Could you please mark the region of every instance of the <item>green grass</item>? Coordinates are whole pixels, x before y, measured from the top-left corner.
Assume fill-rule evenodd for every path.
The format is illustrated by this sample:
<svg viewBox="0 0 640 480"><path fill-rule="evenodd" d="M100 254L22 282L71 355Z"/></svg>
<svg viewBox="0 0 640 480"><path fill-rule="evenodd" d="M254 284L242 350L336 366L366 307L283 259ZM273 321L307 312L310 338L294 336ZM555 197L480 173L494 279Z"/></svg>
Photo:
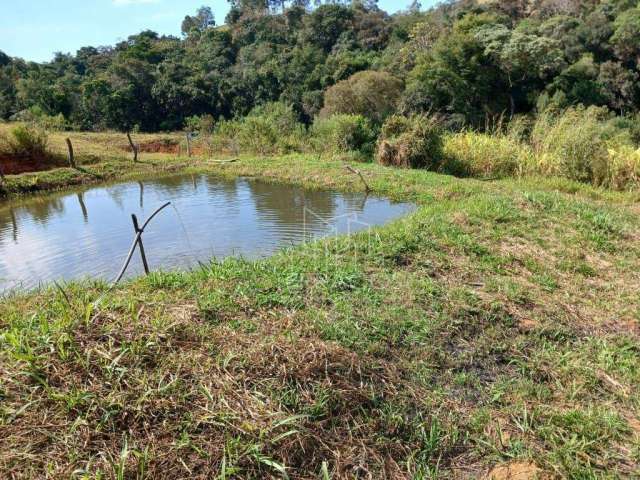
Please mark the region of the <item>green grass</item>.
<svg viewBox="0 0 640 480"><path fill-rule="evenodd" d="M636 194L609 192L563 180L535 179L486 182L362 164L361 169L376 194L417 202L418 211L369 235L336 238L294 248L263 261L225 260L189 273L159 272L121 285L94 306L106 289L102 283L85 283L10 295L0 305L0 476L28 478L425 478L481 477L497 465L536 464L544 476L569 478L627 478L640 475L640 329L638 211ZM161 173L185 168L212 171L224 176L249 175L316 188L362 190L358 178L346 173L339 160L295 155L264 159L245 157L233 164L209 164L200 159L162 159ZM127 162L107 159L91 168L113 172L110 178L155 174L153 168L127 171ZM67 170L40 173L42 185L65 186ZM28 181L21 177L7 179L13 186Z"/></svg>
<svg viewBox="0 0 640 480"><path fill-rule="evenodd" d="M3 182L0 178L0 198L65 188L77 185L101 183L168 174L193 168L205 170L216 166L202 156L186 157L185 139L180 134L133 134L134 141L143 148L138 162L134 163L126 135L118 133L49 132L47 152L58 161L51 165L52 169L19 175L7 175ZM72 140L77 168L57 168L56 164L66 164L67 148L65 140L68 136ZM168 142L175 152L167 153L157 152L147 153L148 146L161 145ZM12 124L0 124L0 136L11 131ZM193 146L197 153L202 154L202 146Z"/></svg>

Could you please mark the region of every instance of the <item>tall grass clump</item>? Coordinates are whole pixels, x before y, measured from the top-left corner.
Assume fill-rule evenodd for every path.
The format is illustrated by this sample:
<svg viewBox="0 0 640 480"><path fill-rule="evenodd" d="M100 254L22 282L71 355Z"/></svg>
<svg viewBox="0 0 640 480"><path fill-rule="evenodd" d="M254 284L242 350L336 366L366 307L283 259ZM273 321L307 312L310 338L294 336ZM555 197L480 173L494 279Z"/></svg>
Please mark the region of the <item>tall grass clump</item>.
<svg viewBox="0 0 640 480"><path fill-rule="evenodd" d="M377 132L368 119L361 115L337 114L326 118L322 117L317 117L310 130L311 144L315 152L328 152L334 154L353 154L367 160L371 158L374 152Z"/></svg>
<svg viewBox="0 0 640 480"><path fill-rule="evenodd" d="M434 117L423 115L417 115L408 117L399 115L392 115L384 124L378 142L376 157L379 164L408 168L423 168L433 170L439 170L443 159L443 130L438 120Z"/></svg>
<svg viewBox="0 0 640 480"><path fill-rule="evenodd" d="M443 166L443 171L455 175L485 178L491 177L498 178L521 175L530 163L532 154L530 147L510 135L498 132L491 134L469 131L447 134L444 138L444 155L446 160Z"/></svg>
<svg viewBox="0 0 640 480"><path fill-rule="evenodd" d="M621 145L623 146L613 147L608 150L609 161L606 176L602 179L601 186L616 190L630 190L640 188L640 149L627 145Z"/></svg>
<svg viewBox="0 0 640 480"><path fill-rule="evenodd" d="M245 117L239 120L223 121L218 124L214 130L212 143L213 149L243 151L262 154L283 154L301 150L305 143L306 132L304 126L299 122L296 114L291 106L280 102L272 102L255 108Z"/></svg>
<svg viewBox="0 0 640 480"><path fill-rule="evenodd" d="M34 124L20 124L10 129L9 132L0 136L0 152L12 156L33 159L45 159L50 157L48 150L48 135L44 129Z"/></svg>
<svg viewBox="0 0 640 480"><path fill-rule="evenodd" d="M466 131L446 134L444 144L445 161L441 171L461 176L484 177L500 177L531 175L555 176L603 187L621 190L635 188L640 184L640 154L633 142L633 121L612 115L606 108L577 106L562 111L552 110L542 112L534 122L524 117L514 119L507 126L501 125L489 132Z"/></svg>
<svg viewBox="0 0 640 480"><path fill-rule="evenodd" d="M536 173L559 176L599 186L611 181L611 158L609 152L611 147L631 146L632 142L629 133L616 127L606 109L594 107L577 107L567 109L563 113L545 112L540 114L533 127L530 140L536 159L533 169Z"/></svg>

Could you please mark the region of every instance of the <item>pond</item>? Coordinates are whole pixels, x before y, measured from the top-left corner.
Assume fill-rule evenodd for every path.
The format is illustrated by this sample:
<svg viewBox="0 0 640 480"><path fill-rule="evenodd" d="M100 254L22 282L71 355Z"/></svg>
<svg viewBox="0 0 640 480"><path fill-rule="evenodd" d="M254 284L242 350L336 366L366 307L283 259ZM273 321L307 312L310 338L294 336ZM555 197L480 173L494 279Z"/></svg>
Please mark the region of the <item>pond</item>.
<svg viewBox="0 0 640 480"><path fill-rule="evenodd" d="M308 191L294 186L269 183L245 178L227 180L204 175L184 175L84 189L73 192L51 194L6 202L0 205L0 290L35 287L53 281L92 278L112 280L118 273L134 238L131 214L136 214L142 223L157 208L167 201L173 203L151 222L142 238L151 270L187 269L208 261L234 255L250 258L266 257L281 249L310 239L354 232L385 223L408 213L415 208L412 204L392 202L386 199L362 194L325 191ZM128 272L128 277L144 273L140 257L137 251Z"/></svg>

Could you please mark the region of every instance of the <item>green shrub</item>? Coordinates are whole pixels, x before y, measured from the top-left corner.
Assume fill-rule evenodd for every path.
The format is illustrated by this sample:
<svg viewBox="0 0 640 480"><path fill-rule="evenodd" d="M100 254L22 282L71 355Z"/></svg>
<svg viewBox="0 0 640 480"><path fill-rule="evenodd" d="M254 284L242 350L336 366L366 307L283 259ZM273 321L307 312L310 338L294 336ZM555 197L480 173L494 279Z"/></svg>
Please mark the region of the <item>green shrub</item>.
<svg viewBox="0 0 640 480"><path fill-rule="evenodd" d="M228 152L238 156L240 152L239 133L241 129L241 122L233 120L221 120L216 125L210 139L208 147L210 155L213 151L220 152ZM205 143L207 139L203 137Z"/></svg>
<svg viewBox="0 0 640 480"><path fill-rule="evenodd" d="M240 135L240 141L242 145L246 145L250 150L262 153L286 153L299 149L304 142L305 132L304 126L299 122L296 114L291 106L278 102L274 102L257 107L243 120Z"/></svg>
<svg viewBox="0 0 640 480"><path fill-rule="evenodd" d="M317 117L311 128L311 143L315 151L322 152L328 151L332 153L339 154L358 152L364 156L370 158L374 151L377 134L375 130L367 119L361 115L338 114L327 118Z"/></svg>
<svg viewBox="0 0 640 480"><path fill-rule="evenodd" d="M69 129L69 124L62 113L54 116L48 115L39 107L35 106L25 110L23 110L15 114L11 118L12 121L32 124L37 125L42 128L49 131L63 131Z"/></svg>
<svg viewBox="0 0 640 480"><path fill-rule="evenodd" d="M355 74L346 80L337 83L326 91L324 97L324 107L321 111L320 115L325 118L338 114L362 115L379 125L390 115L396 111L403 89L403 82L386 72L364 71Z"/></svg>
<svg viewBox="0 0 640 480"><path fill-rule="evenodd" d="M640 147L640 113L636 113L636 114L624 116L614 116L609 122L611 126L618 130L626 133L631 141L636 147Z"/></svg>
<svg viewBox="0 0 640 480"><path fill-rule="evenodd" d="M407 168L424 168L432 170L439 170L443 159L443 132L441 126L436 118L423 115L417 115L409 117L394 115L385 121L378 143L376 157L378 162L384 165L389 165Z"/></svg>
<svg viewBox="0 0 640 480"><path fill-rule="evenodd" d="M214 131L212 138L212 147L216 149L237 151L241 150L254 153L267 154L287 153L301 150L304 146L306 135L305 128L298 120L296 115L291 106L278 102L266 104L256 108L247 116L240 120L225 121L219 122Z"/></svg>
<svg viewBox="0 0 640 480"><path fill-rule="evenodd" d="M8 134L2 138L0 149L4 152L15 156L26 157L36 159L40 159L48 157L49 153L47 149L48 141L48 137L44 129L33 124L21 124L12 128Z"/></svg>
<svg viewBox="0 0 640 480"><path fill-rule="evenodd" d="M214 130L215 123L215 119L212 115L206 114L207 115L197 116L197 115L186 118L184 122L184 127L186 131L191 132L197 132L202 135L208 134L212 134Z"/></svg>

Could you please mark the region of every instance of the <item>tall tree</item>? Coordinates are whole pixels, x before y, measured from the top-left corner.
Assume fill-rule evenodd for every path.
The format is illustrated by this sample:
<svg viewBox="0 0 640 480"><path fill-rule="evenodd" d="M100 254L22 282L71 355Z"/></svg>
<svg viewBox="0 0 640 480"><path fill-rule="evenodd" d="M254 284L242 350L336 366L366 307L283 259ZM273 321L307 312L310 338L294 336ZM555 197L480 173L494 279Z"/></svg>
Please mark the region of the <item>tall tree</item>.
<svg viewBox="0 0 640 480"><path fill-rule="evenodd" d="M215 17L211 8L207 6L203 6L199 8L194 16L185 16L181 26L182 35L188 36L194 32L201 32L207 29L215 26Z"/></svg>

